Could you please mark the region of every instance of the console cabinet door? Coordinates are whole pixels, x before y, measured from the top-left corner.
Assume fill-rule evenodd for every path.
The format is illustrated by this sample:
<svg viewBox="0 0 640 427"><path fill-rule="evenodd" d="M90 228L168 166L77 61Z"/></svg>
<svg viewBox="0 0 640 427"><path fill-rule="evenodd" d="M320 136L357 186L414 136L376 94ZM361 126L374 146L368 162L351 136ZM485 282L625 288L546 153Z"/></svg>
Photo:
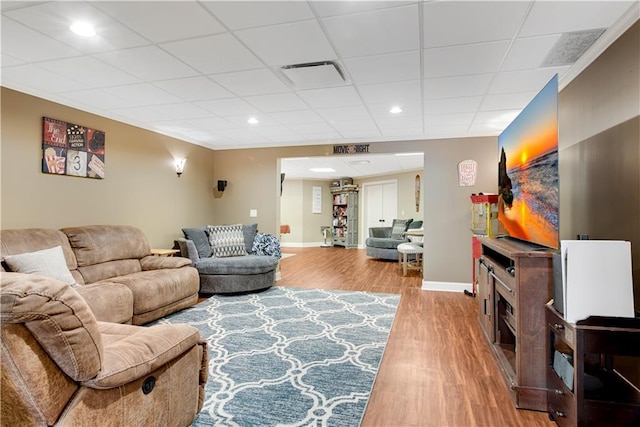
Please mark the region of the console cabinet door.
<svg viewBox="0 0 640 427"><path fill-rule="evenodd" d="M480 324L486 336L490 343L494 343L495 339L493 321L494 312L493 291L493 281L488 269L489 267L483 262L483 258L476 259L476 270L478 275L477 298L479 305L479 318Z"/></svg>

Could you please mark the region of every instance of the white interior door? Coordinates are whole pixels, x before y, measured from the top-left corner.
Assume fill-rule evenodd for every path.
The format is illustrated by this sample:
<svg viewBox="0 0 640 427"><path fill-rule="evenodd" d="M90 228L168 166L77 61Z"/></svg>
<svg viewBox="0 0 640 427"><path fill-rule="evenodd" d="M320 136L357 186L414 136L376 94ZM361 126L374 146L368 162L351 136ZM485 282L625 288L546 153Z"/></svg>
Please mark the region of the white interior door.
<svg viewBox="0 0 640 427"><path fill-rule="evenodd" d="M368 235L368 227L391 227L393 219L397 217L397 181L391 182L387 182L372 184L368 184L364 186L365 218L364 222L366 225L365 235Z"/></svg>

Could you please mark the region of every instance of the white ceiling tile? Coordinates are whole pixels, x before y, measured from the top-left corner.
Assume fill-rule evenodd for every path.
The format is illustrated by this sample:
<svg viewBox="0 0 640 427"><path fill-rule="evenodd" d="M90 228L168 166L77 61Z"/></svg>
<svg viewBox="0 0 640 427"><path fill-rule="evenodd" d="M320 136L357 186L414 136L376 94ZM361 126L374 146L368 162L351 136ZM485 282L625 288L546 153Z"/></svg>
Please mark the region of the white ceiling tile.
<svg viewBox="0 0 640 427"><path fill-rule="evenodd" d="M523 37L537 35L553 34L608 27L633 4L637 7L637 2L625 1L536 1L523 26L519 35Z"/></svg>
<svg viewBox="0 0 640 427"><path fill-rule="evenodd" d="M299 135L298 135L292 130L284 126L278 125L276 126L260 126L253 129L253 132L261 136L268 137L293 136L300 139Z"/></svg>
<svg viewBox="0 0 640 427"><path fill-rule="evenodd" d="M297 133L303 135L325 133L330 133L336 131L329 125L323 121L321 122L308 123L300 124L289 124L288 127L293 130Z"/></svg>
<svg viewBox="0 0 640 427"><path fill-rule="evenodd" d="M209 10L223 23L232 30L291 22L310 19L314 19L313 13L306 2L298 1L212 1L201 3Z"/></svg>
<svg viewBox="0 0 640 427"><path fill-rule="evenodd" d="M509 41L483 43L453 46L449 47L424 49L424 77L427 78L489 73L497 71L500 65L509 45Z"/></svg>
<svg viewBox="0 0 640 427"><path fill-rule="evenodd" d="M333 126L344 138L362 138L380 136L380 131L372 119L364 119L362 120L349 120L336 122Z"/></svg>
<svg viewBox="0 0 640 427"><path fill-rule="evenodd" d="M253 132L247 129L235 128L237 129L225 129L215 132L222 137L229 138L236 140L244 140L246 141L256 139L263 139Z"/></svg>
<svg viewBox="0 0 640 427"><path fill-rule="evenodd" d="M423 124L422 123L423 120L422 117L388 117L376 119L376 122L384 134L387 131L399 129L410 129L412 133L421 133Z"/></svg>
<svg viewBox="0 0 640 427"><path fill-rule="evenodd" d="M223 117L244 115L246 116L258 113L259 110L245 101L239 98L233 98L229 99L223 99L199 102L195 104L219 116Z"/></svg>
<svg viewBox="0 0 640 427"><path fill-rule="evenodd" d="M271 117L280 123L286 125L298 125L302 124L306 125L312 123L319 122L323 122L323 119L316 113L312 110L307 109L305 110L275 112L270 114Z"/></svg>
<svg viewBox="0 0 640 427"><path fill-rule="evenodd" d="M1 21L2 47L3 54L7 54L25 62L30 62L50 60L81 55L79 51L11 20L3 16Z"/></svg>
<svg viewBox="0 0 640 427"><path fill-rule="evenodd" d="M350 15L337 16L323 19L324 24L339 54L344 58L414 50L420 48L418 5L408 6Z"/></svg>
<svg viewBox="0 0 640 427"><path fill-rule="evenodd" d="M510 49L500 69L502 71L507 71L539 68L549 52L560 38L560 35L552 35L550 36L520 38L515 40Z"/></svg>
<svg viewBox="0 0 640 427"><path fill-rule="evenodd" d="M312 108L321 108L336 107L358 105L362 105L362 102L359 96L353 87L349 86L350 87L345 87L305 90L297 91L298 96L302 99Z"/></svg>
<svg viewBox="0 0 640 427"><path fill-rule="evenodd" d="M263 66L261 62L233 36L229 34L218 35L186 40L164 43L159 46L166 50L189 65L201 72L207 74L218 73L259 68Z"/></svg>
<svg viewBox="0 0 640 427"><path fill-rule="evenodd" d="M78 57L41 63L39 66L48 70L70 78L74 79L91 87L99 87L112 86L135 83L141 81L130 74L109 65L92 57Z"/></svg>
<svg viewBox="0 0 640 427"><path fill-rule="evenodd" d="M461 128L467 128L471 123L474 117L474 113L456 113L454 114L425 114L425 126L428 130L431 126L436 127L455 125Z"/></svg>
<svg viewBox="0 0 640 427"><path fill-rule="evenodd" d="M503 123L505 122L510 123L521 111L521 109L516 109L512 110L505 110L493 111L481 112L477 113L474 119L474 123Z"/></svg>
<svg viewBox="0 0 640 427"><path fill-rule="evenodd" d="M191 119L209 117L213 115L204 109L189 103L176 103L174 104L158 105L151 107L155 111L161 116L165 116L169 119L181 120L182 119Z"/></svg>
<svg viewBox="0 0 640 427"><path fill-rule="evenodd" d="M188 124L193 126L199 129L209 130L230 129L234 129L238 127L233 123L223 118L215 117L210 117L208 118L203 118L187 120Z"/></svg>
<svg viewBox="0 0 640 427"><path fill-rule="evenodd" d="M86 86L74 80L58 74L38 67L34 65L24 65L20 66L2 68L2 85L9 87L18 84L23 87L37 90L49 93L62 93L72 90L77 90L86 88Z"/></svg>
<svg viewBox="0 0 640 427"><path fill-rule="evenodd" d="M195 70L185 64L169 54L155 46L145 46L136 48L94 55L98 59L127 72L141 79L148 81L153 81L194 76L198 74Z"/></svg>
<svg viewBox="0 0 640 427"><path fill-rule="evenodd" d="M445 99L433 99L425 100L424 104L425 108L425 114L439 114L462 113L474 112L477 111L482 101L482 96L475 96L473 97L447 98Z"/></svg>
<svg viewBox="0 0 640 427"><path fill-rule="evenodd" d="M122 99L130 101L134 105L138 106L153 105L168 103L177 103L181 101L180 99L148 83L143 83L141 84L137 84L112 87L108 89L110 93Z"/></svg>
<svg viewBox="0 0 640 427"><path fill-rule="evenodd" d="M353 81L359 85L400 81L421 79L421 67L420 50L406 52L362 57L350 58L344 60Z"/></svg>
<svg viewBox="0 0 640 427"><path fill-rule="evenodd" d="M334 130L330 131L313 133L302 135L306 141L311 141L322 142L326 143L328 141L335 141L341 138L340 134Z"/></svg>
<svg viewBox="0 0 640 427"><path fill-rule="evenodd" d="M413 1L400 1L398 0L382 1L327 1L319 0L321 1L311 1L309 2L317 12L319 16L324 17L349 14L402 6L416 3Z"/></svg>
<svg viewBox="0 0 640 427"><path fill-rule="evenodd" d="M528 1L450 1L448 2L427 2L423 3L424 29L424 47L426 48L485 42L511 39L519 27L525 14L530 6Z"/></svg>
<svg viewBox="0 0 640 427"><path fill-rule="evenodd" d="M143 107L121 108L111 110L113 113L120 117L125 117L134 121L139 122L153 122L167 120L172 120L175 118L164 114L160 114L152 107L145 106Z"/></svg>
<svg viewBox="0 0 640 427"><path fill-rule="evenodd" d="M385 103L390 105L388 106L404 103L402 102L410 103L419 102L421 98L421 80L415 80L413 81L408 81L369 85L358 86L358 89L365 103Z"/></svg>
<svg viewBox="0 0 640 427"><path fill-rule="evenodd" d="M394 117L421 117L423 116L421 101L416 101L414 102L402 102L397 104L403 111L398 114L394 114L389 111L391 107L389 103L377 104L368 104L367 106L371 115L377 120L381 118Z"/></svg>
<svg viewBox="0 0 640 427"><path fill-rule="evenodd" d="M271 113L269 112L288 111L304 109L308 108L307 106L299 97L292 93L281 93L279 94L275 94L252 96L244 97L245 100L259 109L264 112Z"/></svg>
<svg viewBox="0 0 640 427"><path fill-rule="evenodd" d="M153 42L158 43L171 40L184 39L224 32L225 28L197 2L183 1L105 1L96 3L97 7L105 11L135 31Z"/></svg>
<svg viewBox="0 0 640 427"><path fill-rule="evenodd" d="M296 64L317 62L336 59L336 55L320 26L316 21L304 21L295 23L284 24L236 31L236 36L241 40L260 58L270 66L280 66Z"/></svg>
<svg viewBox="0 0 640 427"><path fill-rule="evenodd" d="M534 98L537 92L521 92L517 93L511 93L490 95L486 95L481 105L480 110L483 111L506 110L513 109L522 109Z"/></svg>
<svg viewBox="0 0 640 427"><path fill-rule="evenodd" d="M425 99L455 98L459 97L483 95L487 90L492 80L492 74L481 74L477 75L425 79L423 85Z"/></svg>
<svg viewBox="0 0 640 427"><path fill-rule="evenodd" d="M275 93L288 92L288 87L269 70L264 68L262 69L215 75L209 77L236 95L241 96L248 96Z"/></svg>
<svg viewBox="0 0 640 427"><path fill-rule="evenodd" d="M235 124L241 127L249 129L254 132L258 128L264 126L277 126L280 124L266 114L250 114L252 115L247 115L229 116L225 118ZM248 121L249 117L253 117L258 119L259 123L255 124L249 124Z"/></svg>
<svg viewBox="0 0 640 427"><path fill-rule="evenodd" d="M537 91L541 90L550 79L557 73L561 73L570 67L554 67L532 70L528 70L501 72L497 74L490 88L489 93L494 94L524 92Z"/></svg>
<svg viewBox="0 0 640 427"><path fill-rule="evenodd" d="M208 78L203 76L169 80L155 82L154 85L186 101L202 101L233 97L233 94Z"/></svg>
<svg viewBox="0 0 640 427"><path fill-rule="evenodd" d="M148 41L96 8L88 2L70 2L59 1L42 3L8 12L5 14L41 33L45 34L58 41L86 53L100 52L144 45L149 43ZM84 37L74 34L69 28L75 21L84 21L93 25L97 35L93 37Z"/></svg>
<svg viewBox="0 0 640 427"><path fill-rule="evenodd" d="M1 55L1 61L0 59L3 68L6 67L10 67L24 64L25 62L17 58L15 58L7 54L5 53L7 52L2 52Z"/></svg>
<svg viewBox="0 0 640 427"><path fill-rule="evenodd" d="M344 107L322 108L317 109L318 114L320 115L332 125L337 122L342 122L351 120L356 121L370 120L370 115L364 106L346 106Z"/></svg>
<svg viewBox="0 0 640 427"><path fill-rule="evenodd" d="M66 99L72 100L76 105L80 104L88 106L92 108L97 108L106 111L116 109L133 107L138 105L137 103L127 99L123 99L111 92L110 88L104 89L94 89L78 90L65 92L62 96Z"/></svg>

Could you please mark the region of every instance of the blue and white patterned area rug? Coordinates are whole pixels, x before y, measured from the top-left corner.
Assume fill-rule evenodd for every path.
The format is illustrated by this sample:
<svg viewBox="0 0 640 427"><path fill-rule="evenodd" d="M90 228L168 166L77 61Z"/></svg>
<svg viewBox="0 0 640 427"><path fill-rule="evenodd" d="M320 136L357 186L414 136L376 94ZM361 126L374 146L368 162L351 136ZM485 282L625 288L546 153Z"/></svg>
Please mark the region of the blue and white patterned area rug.
<svg viewBox="0 0 640 427"><path fill-rule="evenodd" d="M204 406L193 426L359 426L366 408L401 295L279 287L273 287L263 292L237 296L214 296L193 307L162 319L158 323L188 323L198 328L209 344L209 375Z"/></svg>

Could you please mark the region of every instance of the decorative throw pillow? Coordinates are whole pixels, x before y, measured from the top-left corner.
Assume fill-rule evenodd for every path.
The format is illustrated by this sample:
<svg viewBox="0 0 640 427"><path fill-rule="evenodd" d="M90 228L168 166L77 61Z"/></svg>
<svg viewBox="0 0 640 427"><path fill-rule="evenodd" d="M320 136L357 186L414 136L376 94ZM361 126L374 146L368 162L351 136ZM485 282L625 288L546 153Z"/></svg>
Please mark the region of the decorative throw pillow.
<svg viewBox="0 0 640 427"><path fill-rule="evenodd" d="M245 247L242 223L234 225L208 226L207 229L213 257L226 257L243 256L247 255Z"/></svg>
<svg viewBox="0 0 640 427"><path fill-rule="evenodd" d="M257 233L254 240L253 245L252 252L258 255L264 255L273 256L279 259L282 257L281 252L279 239L275 235L267 233Z"/></svg>
<svg viewBox="0 0 640 427"><path fill-rule="evenodd" d="M390 237L397 240L401 240L405 237L403 235L407 228L409 224L413 220L406 220L394 219L393 221L391 233Z"/></svg>
<svg viewBox="0 0 640 427"><path fill-rule="evenodd" d="M243 233L244 237L245 249L247 253L252 253L252 248L255 237L257 233L257 222L249 225L243 225Z"/></svg>
<svg viewBox="0 0 640 427"><path fill-rule="evenodd" d="M206 227L202 227L192 228L183 228L182 230L184 235L187 240L192 240L196 248L200 258L208 258L212 256L212 249L210 244L209 239L206 233Z"/></svg>
<svg viewBox="0 0 640 427"><path fill-rule="evenodd" d="M5 261L10 270L14 272L30 274L38 274L76 286L77 282L73 277L67 266L63 251L61 245L51 248L28 253L5 256Z"/></svg>

